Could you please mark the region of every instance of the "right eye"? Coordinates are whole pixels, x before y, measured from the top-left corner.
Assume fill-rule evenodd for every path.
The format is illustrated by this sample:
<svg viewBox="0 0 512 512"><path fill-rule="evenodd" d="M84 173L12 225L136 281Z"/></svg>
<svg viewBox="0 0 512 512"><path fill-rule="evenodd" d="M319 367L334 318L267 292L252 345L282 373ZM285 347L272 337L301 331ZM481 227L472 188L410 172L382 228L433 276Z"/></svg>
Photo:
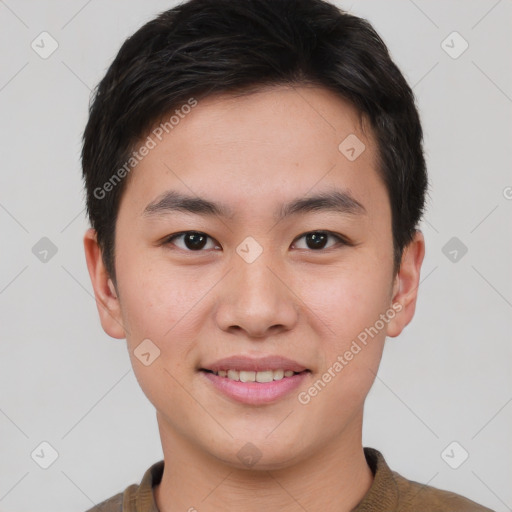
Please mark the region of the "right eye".
<svg viewBox="0 0 512 512"><path fill-rule="evenodd" d="M174 245L178 246L182 250L189 252L203 252L201 251L207 244L207 239L215 240L204 233L196 231L187 231L185 232L177 233L169 236L164 240L163 245L167 246L170 245ZM181 247L173 242L178 239L182 239L183 244ZM214 244L214 248L219 246Z"/></svg>

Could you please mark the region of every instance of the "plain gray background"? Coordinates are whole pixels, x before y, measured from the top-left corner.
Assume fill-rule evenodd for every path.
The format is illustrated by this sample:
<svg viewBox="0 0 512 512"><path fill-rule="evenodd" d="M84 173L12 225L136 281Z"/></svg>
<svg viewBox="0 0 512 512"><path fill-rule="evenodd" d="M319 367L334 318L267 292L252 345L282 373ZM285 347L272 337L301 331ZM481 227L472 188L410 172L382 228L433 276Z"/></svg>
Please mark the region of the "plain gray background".
<svg viewBox="0 0 512 512"><path fill-rule="evenodd" d="M111 340L101 329L83 254L82 237L86 228L79 156L90 92L105 72L125 38L158 13L176 4L170 1L56 0L43 2L0 0L0 106L1 118L0 224L2 239L0 259L0 512L39 512L82 511L140 481L145 470L162 456L154 409L140 390L130 366L125 340ZM399 338L388 339L379 374L367 400L363 444L381 450L392 469L413 480L457 492L498 511L512 510L512 410L511 333L512 291L511 265L512 201L511 148L512 141L511 0L414 0L363 0L336 4L371 21L388 45L393 57L414 89L422 117L431 188L423 229L427 245L416 317ZM34 40L48 52L52 44L45 31L59 44L54 53L44 59L30 46ZM51 240L57 253L40 253L43 236ZM51 448L41 442L49 443L59 456L46 470L39 466L51 461ZM470 455L456 470L449 466L461 462L466 452Z"/></svg>

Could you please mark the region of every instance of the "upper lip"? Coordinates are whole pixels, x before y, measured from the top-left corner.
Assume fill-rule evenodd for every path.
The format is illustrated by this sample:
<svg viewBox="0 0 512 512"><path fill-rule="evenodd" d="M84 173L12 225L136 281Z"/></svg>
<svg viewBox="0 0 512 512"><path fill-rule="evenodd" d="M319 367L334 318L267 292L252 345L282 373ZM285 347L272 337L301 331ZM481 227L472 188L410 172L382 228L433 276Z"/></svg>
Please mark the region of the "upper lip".
<svg viewBox="0 0 512 512"><path fill-rule="evenodd" d="M277 355L271 355L263 357L253 358L240 355L236 355L230 357L224 358L207 365L201 367L201 369L215 372L232 369L242 371L254 371L277 370L281 369L285 370L290 370L298 373L308 369L296 361Z"/></svg>

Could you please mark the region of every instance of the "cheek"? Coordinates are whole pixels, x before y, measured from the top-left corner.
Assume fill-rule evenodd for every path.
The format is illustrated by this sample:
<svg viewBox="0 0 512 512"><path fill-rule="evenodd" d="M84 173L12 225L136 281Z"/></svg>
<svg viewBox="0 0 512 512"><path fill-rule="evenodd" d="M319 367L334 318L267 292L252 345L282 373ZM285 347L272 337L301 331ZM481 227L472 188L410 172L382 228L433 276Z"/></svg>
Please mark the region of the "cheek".
<svg viewBox="0 0 512 512"><path fill-rule="evenodd" d="M386 332L386 324L382 322L380 315L389 310L389 297L388 292L390 276L385 266L362 264L362 256L358 265L350 266L329 276L316 275L308 280L309 285L303 288L304 301L321 321L322 332L319 338L320 360L318 389L322 389L322 398L317 401L317 407L328 408L338 403L346 411L356 411L360 407L373 383L381 359Z"/></svg>
<svg viewBox="0 0 512 512"><path fill-rule="evenodd" d="M165 265L158 265L142 258L132 257L127 257L118 263L117 272L121 301L121 308L124 321L128 329L127 340L133 348L143 339L148 338L154 340L159 346L172 336L173 331L186 325L179 320L185 318L200 290L199 282L191 286L191 282L184 272L177 272L166 269Z"/></svg>
<svg viewBox="0 0 512 512"><path fill-rule="evenodd" d="M335 430L339 428L339 418L358 414L374 381L382 355L386 331L381 324L380 316L389 309L387 290L387 276L355 270L341 272L329 279L316 280L316 286L308 288L309 293L301 295L307 297L304 301L322 322L318 323L321 327L322 331L318 337L318 350L320 354L318 373L311 387L303 390L303 400L310 400L311 418L322 418L318 428Z"/></svg>
<svg viewBox="0 0 512 512"><path fill-rule="evenodd" d="M146 261L138 261L134 259L119 264L118 277L120 289L122 316L128 329L126 340L134 373L141 388L151 403L161 410L172 396L172 402L185 407L184 401L186 397L177 383L183 381L183 373L197 336L196 308L201 299L212 285L193 278L188 274L192 271L167 272L165 265L150 264ZM142 354L150 352L149 358L145 360Z"/></svg>
<svg viewBox="0 0 512 512"><path fill-rule="evenodd" d="M389 296L390 278L385 271L372 271L370 265L364 265L360 264L357 268L350 266L336 272L309 274L308 279L302 283L302 290L300 294L306 304L321 319L326 330L327 339L335 340L335 348L343 348L347 341L354 339L364 328L372 326L382 313L389 308Z"/></svg>

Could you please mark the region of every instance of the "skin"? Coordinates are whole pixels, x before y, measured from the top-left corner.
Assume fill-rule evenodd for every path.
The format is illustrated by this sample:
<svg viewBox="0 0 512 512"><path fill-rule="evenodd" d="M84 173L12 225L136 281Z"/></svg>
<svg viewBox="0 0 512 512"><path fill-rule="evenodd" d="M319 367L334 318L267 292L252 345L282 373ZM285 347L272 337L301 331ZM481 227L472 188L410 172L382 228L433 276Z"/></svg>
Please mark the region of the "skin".
<svg viewBox="0 0 512 512"><path fill-rule="evenodd" d="M116 227L116 287L105 270L93 229L86 231L84 242L86 258L104 331L114 338L126 338L134 372L144 393L155 407L165 461L162 483L154 489L157 506L163 512L183 510L219 511L350 511L360 502L374 480L364 456L362 444L363 405L378 370L386 336L397 337L414 315L425 239L419 231L404 252L398 275L393 274L391 212L387 191L376 170L376 146L371 132L350 104L323 88L278 86L242 97L220 95L203 100L139 163L131 175L121 201ZM272 403L258 406L238 403L219 393L197 369L218 359L236 354L255 357L276 354L291 358L311 370L302 388ZM367 209L365 215L351 215L329 211L307 212L275 222L273 212L287 201L334 188L348 192ZM176 212L148 218L143 210L166 190L175 190L227 204L236 213L230 220ZM301 404L296 396L319 379L365 328L372 326L394 303L402 309L308 404ZM329 237L324 248L317 249L302 235L323 229L346 237L354 245L344 245ZM163 244L164 237L190 229L210 236L204 248L193 251L182 236ZM355 161L349 161L337 148L349 134L355 134L367 147ZM142 340L149 338L162 351L150 366L143 365L133 353ZM254 238L264 250L254 262L248 264L235 250L248 235ZM257 447L262 457L253 467L246 467L236 454L248 441Z"/></svg>

